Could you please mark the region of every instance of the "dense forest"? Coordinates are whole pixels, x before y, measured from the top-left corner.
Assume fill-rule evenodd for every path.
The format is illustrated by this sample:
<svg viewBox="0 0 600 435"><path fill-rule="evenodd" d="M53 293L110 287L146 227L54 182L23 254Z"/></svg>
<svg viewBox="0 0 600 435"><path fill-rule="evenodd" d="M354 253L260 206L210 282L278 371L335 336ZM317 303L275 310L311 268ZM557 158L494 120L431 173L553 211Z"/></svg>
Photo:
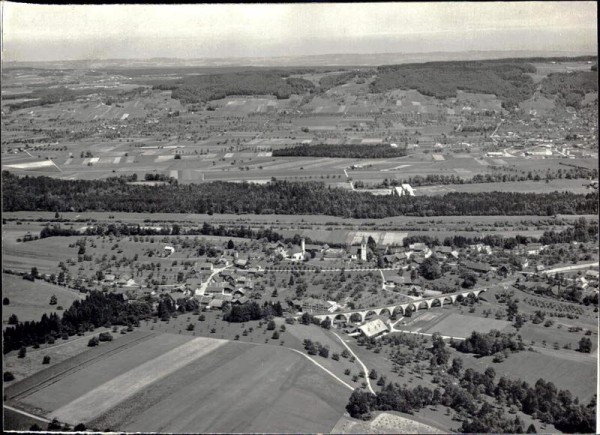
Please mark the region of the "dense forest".
<svg viewBox="0 0 600 435"><path fill-rule="evenodd" d="M535 85L531 77L526 73L535 73L536 69L533 65L520 61L507 62L489 61L479 62L433 62L421 64L414 64L383 66L379 67L377 77L370 85L372 93L381 93L396 89L416 89L422 94L439 98L455 97L457 89L496 95L508 108L531 97L535 90Z"/></svg>
<svg viewBox="0 0 600 435"><path fill-rule="evenodd" d="M293 94L302 94L316 90L314 84L307 80L299 78L286 78L287 73L275 71L267 71L257 72L251 71L249 72L238 72L219 74L211 74L185 77L175 81L155 85L154 89L172 90L172 98L180 100L183 104L197 103L220 99L232 95L273 95L279 99L287 99Z"/></svg>
<svg viewBox="0 0 600 435"><path fill-rule="evenodd" d="M557 192L541 194L506 192L472 193L449 193L440 197L413 197L379 196L328 187L321 183L298 183L277 181L264 185L240 183L214 182L205 184L148 186L130 185L122 178L112 178L104 180L61 180L48 177L19 177L3 170L2 177L3 211L85 211L197 213L208 213L303 214L326 215L357 218L379 218L406 215L410 216L517 215L596 214L598 210L597 194L578 195L566 192Z"/></svg>
<svg viewBox="0 0 600 435"><path fill-rule="evenodd" d="M567 106L579 108L584 98L586 93L598 92L598 80L597 73L593 71L577 71L569 73L553 73L541 81L541 89L542 93L552 96L557 94Z"/></svg>
<svg viewBox="0 0 600 435"><path fill-rule="evenodd" d="M297 146L273 150L273 156L327 157L342 158L387 158L402 157L406 155L406 151L405 147L399 148L392 147L389 145L355 145L351 144L335 145L326 144L308 145L303 144Z"/></svg>

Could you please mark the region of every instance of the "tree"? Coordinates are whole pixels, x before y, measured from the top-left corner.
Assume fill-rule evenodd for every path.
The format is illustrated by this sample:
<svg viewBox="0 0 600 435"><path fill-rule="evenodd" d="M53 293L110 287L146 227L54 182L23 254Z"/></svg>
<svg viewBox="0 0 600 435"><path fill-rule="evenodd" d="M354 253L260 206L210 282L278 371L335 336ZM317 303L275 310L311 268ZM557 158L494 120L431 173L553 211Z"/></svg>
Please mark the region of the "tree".
<svg viewBox="0 0 600 435"><path fill-rule="evenodd" d="M63 429L59 422L55 417L48 425L47 430L50 431L55 431L59 430L59 431Z"/></svg>
<svg viewBox="0 0 600 435"><path fill-rule="evenodd" d="M468 274L464 279L461 285L462 287L466 289L473 288L476 283L477 283L477 279L475 275L471 274Z"/></svg>
<svg viewBox="0 0 600 435"><path fill-rule="evenodd" d="M14 375L9 371L5 371L3 374L3 381L5 382L9 382L15 379Z"/></svg>
<svg viewBox="0 0 600 435"><path fill-rule="evenodd" d="M95 336L88 341L88 346L90 347L94 347L98 345L99 343L99 339Z"/></svg>
<svg viewBox="0 0 600 435"><path fill-rule="evenodd" d="M326 358L330 357L329 356L329 349L325 346L320 346L318 353L319 353L319 356Z"/></svg>
<svg viewBox="0 0 600 435"><path fill-rule="evenodd" d="M43 361L42 364L49 364L51 360L51 357L47 355L43 357Z"/></svg>
<svg viewBox="0 0 600 435"><path fill-rule="evenodd" d="M448 369L448 373L456 377L460 377L461 372L463 367L463 362L461 358L457 357L452 360L452 364L449 370Z"/></svg>
<svg viewBox="0 0 600 435"><path fill-rule="evenodd" d="M332 323L328 316L322 322L321 320L320 326L325 329L330 329Z"/></svg>
<svg viewBox="0 0 600 435"><path fill-rule="evenodd" d="M271 297L276 298L278 295L277 289L274 289L272 293L271 292Z"/></svg>
<svg viewBox="0 0 600 435"><path fill-rule="evenodd" d="M5 306L10 304L10 301L8 297L4 297L3 300L3 305Z"/></svg>
<svg viewBox="0 0 600 435"><path fill-rule="evenodd" d="M14 314L13 314L9 317L8 322L8 324L11 325L17 325L19 322L18 317Z"/></svg>
<svg viewBox="0 0 600 435"><path fill-rule="evenodd" d="M26 355L26 346L25 348L24 346L20 348L18 354L18 358L24 358Z"/></svg>
<svg viewBox="0 0 600 435"><path fill-rule="evenodd" d="M78 423L74 428L73 427L74 431L79 432L86 431L86 428L85 424L81 423Z"/></svg>
<svg viewBox="0 0 600 435"><path fill-rule="evenodd" d="M370 413L371 406L375 403L376 397L370 393L357 388L353 392L349 399L346 409L352 417L357 418L366 415Z"/></svg>
<svg viewBox="0 0 600 435"><path fill-rule="evenodd" d="M57 303L57 299L56 295L52 295L50 299L50 300L49 304L52 305L56 305Z"/></svg>
<svg viewBox="0 0 600 435"><path fill-rule="evenodd" d="M537 433L537 431L534 424L532 422L532 425L531 423L527 429L526 433Z"/></svg>
<svg viewBox="0 0 600 435"><path fill-rule="evenodd" d="M275 330L276 326L276 324L274 320L270 320L267 325L267 330Z"/></svg>
<svg viewBox="0 0 600 435"><path fill-rule="evenodd" d="M369 378L373 380L376 380L378 377L378 375L375 369L374 368L370 371L369 376Z"/></svg>
<svg viewBox="0 0 600 435"><path fill-rule="evenodd" d="M312 319L310 318L312 317L308 312L304 312L301 317L301 323L305 325L309 325L310 324Z"/></svg>
<svg viewBox="0 0 600 435"><path fill-rule="evenodd" d="M591 353L592 347L592 341L587 337L582 337L580 341L579 342L579 346L577 350L580 352L587 353Z"/></svg>
<svg viewBox="0 0 600 435"><path fill-rule="evenodd" d="M278 331L274 331L272 335L272 339L279 339L279 335L280 336Z"/></svg>
<svg viewBox="0 0 600 435"><path fill-rule="evenodd" d="M430 280L436 279L442 276L441 268L438 262L433 257L429 257L423 261L419 268L419 272L425 279Z"/></svg>
<svg viewBox="0 0 600 435"><path fill-rule="evenodd" d="M233 240L230 239L227 244L227 249L231 250L235 248L235 244L234 244Z"/></svg>

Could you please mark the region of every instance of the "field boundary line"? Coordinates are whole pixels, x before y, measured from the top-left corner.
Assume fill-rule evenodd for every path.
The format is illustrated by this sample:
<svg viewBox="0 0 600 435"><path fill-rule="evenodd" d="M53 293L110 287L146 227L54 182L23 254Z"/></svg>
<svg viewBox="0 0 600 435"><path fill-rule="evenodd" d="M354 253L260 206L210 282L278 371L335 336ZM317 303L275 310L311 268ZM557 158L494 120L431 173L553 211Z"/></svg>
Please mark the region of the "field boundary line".
<svg viewBox="0 0 600 435"><path fill-rule="evenodd" d="M313 359L309 356L296 349L288 348L286 348L297 353L305 357L314 364L326 372L352 391L355 389L329 370Z"/></svg>
<svg viewBox="0 0 600 435"><path fill-rule="evenodd" d="M4 404L3 407L14 412L36 419L50 424L51 420L45 418L40 416L35 415L14 407Z"/></svg>
<svg viewBox="0 0 600 435"><path fill-rule="evenodd" d="M345 342L339 335L332 331L330 331L332 334L336 336L339 340L349 351L355 358L357 362L361 365L365 373L365 377L367 385L371 393L375 395L376 394L372 387L370 382L368 369L366 366L354 352Z"/></svg>
<svg viewBox="0 0 600 435"><path fill-rule="evenodd" d="M6 400L17 400L35 393L41 389L60 381L65 374L77 372L98 359L118 353L127 347L149 338L156 334L152 333L149 333L130 342L127 342L115 348L106 351L87 360L83 361L74 367L70 367L48 378L43 380L36 384L21 391L16 393L12 396L7 395ZM19 386L16 383L14 387Z"/></svg>
<svg viewBox="0 0 600 435"><path fill-rule="evenodd" d="M306 358L311 362L326 372L338 381L348 388L353 391L355 388L348 384L328 369L313 359L309 356L298 350L286 346L282 348L292 351L301 355ZM242 344L246 345L259 346L270 346L278 348L281 348L281 346L277 346L270 344L255 343L240 341L235 341L227 340L230 342Z"/></svg>

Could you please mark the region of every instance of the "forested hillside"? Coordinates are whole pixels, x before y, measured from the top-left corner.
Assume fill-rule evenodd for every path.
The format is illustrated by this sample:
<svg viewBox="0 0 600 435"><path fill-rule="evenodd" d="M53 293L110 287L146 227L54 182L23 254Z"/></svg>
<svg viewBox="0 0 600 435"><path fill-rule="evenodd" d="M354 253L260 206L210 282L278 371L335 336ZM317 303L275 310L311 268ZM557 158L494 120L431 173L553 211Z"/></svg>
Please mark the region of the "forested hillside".
<svg viewBox="0 0 600 435"><path fill-rule="evenodd" d="M556 192L544 194L502 192L480 193L450 193L440 197L411 197L379 196L327 187L320 182L296 183L279 181L264 185L238 183L216 182L199 185L173 185L151 186L129 185L123 177L104 180L60 180L47 177L17 177L4 170L2 174L3 211L33 210L64 211L97 211L199 213L313 214L360 218L379 218L404 215L416 216L471 215L543 215L566 214L596 214L598 210L597 194L580 195Z"/></svg>
<svg viewBox="0 0 600 435"><path fill-rule="evenodd" d="M598 80L597 73L593 71L578 71L570 73L557 73L551 74L541 82L541 89L542 93L552 96L559 95L566 105L578 108L586 93L594 92L598 92Z"/></svg>
<svg viewBox="0 0 600 435"><path fill-rule="evenodd" d="M503 62L445 62L384 66L378 68L378 76L371 84L371 92L380 93L396 89L415 89L423 94L440 98L455 97L457 90L465 90L496 95L502 101L505 106L513 106L519 102L528 99L533 95L535 88L533 80L527 73L535 73L536 69L533 65L522 62Z"/></svg>

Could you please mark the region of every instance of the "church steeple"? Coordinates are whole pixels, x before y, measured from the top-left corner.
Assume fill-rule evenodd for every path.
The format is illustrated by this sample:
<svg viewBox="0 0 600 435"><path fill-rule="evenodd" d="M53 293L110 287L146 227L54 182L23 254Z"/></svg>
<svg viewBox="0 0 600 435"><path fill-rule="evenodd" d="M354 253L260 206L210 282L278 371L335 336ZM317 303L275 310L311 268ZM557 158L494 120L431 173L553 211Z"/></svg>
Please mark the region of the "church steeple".
<svg viewBox="0 0 600 435"><path fill-rule="evenodd" d="M363 236L362 238L360 252L360 257L361 261L366 261L367 259L367 243L365 237Z"/></svg>

